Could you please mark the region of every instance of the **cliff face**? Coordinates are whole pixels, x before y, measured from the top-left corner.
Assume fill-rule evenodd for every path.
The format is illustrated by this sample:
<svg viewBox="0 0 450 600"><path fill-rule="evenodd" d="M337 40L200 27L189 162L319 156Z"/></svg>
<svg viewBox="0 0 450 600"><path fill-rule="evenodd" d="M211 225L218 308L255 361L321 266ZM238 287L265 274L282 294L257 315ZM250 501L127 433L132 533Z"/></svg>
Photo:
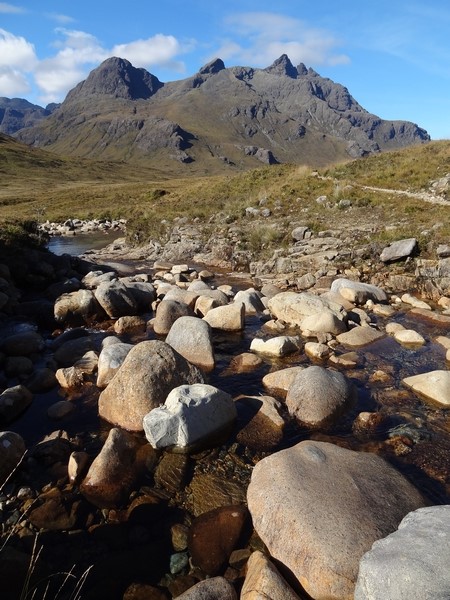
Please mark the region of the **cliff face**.
<svg viewBox="0 0 450 600"><path fill-rule="evenodd" d="M274 162L302 162L317 166L336 160L429 141L428 133L415 124L404 121L387 121L371 114L361 107L345 87L321 76L301 63L295 68L287 56L283 55L268 68L227 67L219 58L206 65L196 74L186 79L165 84L143 69L137 69L124 59L112 58L105 61L70 92L60 107L36 125L21 129L16 136L26 143L71 155L109 159L154 161L159 167L170 164L174 159L185 169L210 171L255 166L259 160Z"/></svg>
<svg viewBox="0 0 450 600"><path fill-rule="evenodd" d="M12 135L24 128L32 127L40 121L50 115L59 105L53 104L49 105L45 108L31 103L26 100L18 98L10 98L0 97L0 132L8 135Z"/></svg>

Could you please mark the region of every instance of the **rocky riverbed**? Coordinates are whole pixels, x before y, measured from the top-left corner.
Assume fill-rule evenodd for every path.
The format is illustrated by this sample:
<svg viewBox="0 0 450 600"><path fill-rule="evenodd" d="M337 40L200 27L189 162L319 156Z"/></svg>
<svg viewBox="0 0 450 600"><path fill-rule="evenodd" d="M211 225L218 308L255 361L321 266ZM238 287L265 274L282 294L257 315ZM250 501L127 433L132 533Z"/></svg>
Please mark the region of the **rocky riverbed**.
<svg viewBox="0 0 450 600"><path fill-rule="evenodd" d="M120 239L104 251L77 259L33 250L4 256L0 271L2 373L0 455L2 533L0 563L2 597L16 599L23 593L36 598L180 599L291 598L379 599L413 597L446 597L450 592L447 564L449 559L450 407L450 263L444 246L434 258L421 259L414 239L381 248L361 242L361 236L329 231L315 235L303 226L292 231L292 244L263 261L243 252L227 237L201 242L191 226L180 223L168 243L131 249Z"/></svg>

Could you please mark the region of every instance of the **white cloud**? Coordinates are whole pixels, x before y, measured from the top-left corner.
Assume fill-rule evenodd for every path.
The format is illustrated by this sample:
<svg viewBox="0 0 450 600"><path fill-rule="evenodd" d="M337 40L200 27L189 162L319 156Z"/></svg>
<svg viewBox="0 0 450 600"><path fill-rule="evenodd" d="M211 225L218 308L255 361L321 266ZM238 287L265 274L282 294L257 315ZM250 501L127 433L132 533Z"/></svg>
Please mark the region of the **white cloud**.
<svg viewBox="0 0 450 600"><path fill-rule="evenodd" d="M26 72L32 70L35 66L37 62L37 58L35 53L34 46L24 38L13 34L3 29L0 29L0 67L7 67L11 69L18 69Z"/></svg>
<svg viewBox="0 0 450 600"><path fill-rule="evenodd" d="M67 15L56 13L47 13L46 16L47 18L55 21L62 25L70 24L76 21L73 17Z"/></svg>
<svg viewBox="0 0 450 600"><path fill-rule="evenodd" d="M157 34L147 39L142 39L123 44L115 45L112 50L112 55L127 59L136 67L143 67L147 68L156 65L168 67L180 71L184 71L184 64L179 61L175 61L175 57L183 52L180 42L173 36L169 36L161 34Z"/></svg>
<svg viewBox="0 0 450 600"><path fill-rule="evenodd" d="M228 17L224 23L227 28L239 41L225 42L220 49L228 54L227 58L231 58L255 66L268 66L282 54L286 53L294 64L302 62L308 65L331 65L349 63L349 58L345 54L337 53L336 49L339 45L339 40L332 34L325 30L311 27L301 20L273 13L263 12L252 12L236 14Z"/></svg>
<svg viewBox="0 0 450 600"><path fill-rule="evenodd" d="M22 8L8 3L0 2L0 13L13 14L22 14L26 12L25 9Z"/></svg>
<svg viewBox="0 0 450 600"><path fill-rule="evenodd" d="M0 66L0 96L11 97L16 97L28 93L30 90L30 86L24 74L14 69Z"/></svg>

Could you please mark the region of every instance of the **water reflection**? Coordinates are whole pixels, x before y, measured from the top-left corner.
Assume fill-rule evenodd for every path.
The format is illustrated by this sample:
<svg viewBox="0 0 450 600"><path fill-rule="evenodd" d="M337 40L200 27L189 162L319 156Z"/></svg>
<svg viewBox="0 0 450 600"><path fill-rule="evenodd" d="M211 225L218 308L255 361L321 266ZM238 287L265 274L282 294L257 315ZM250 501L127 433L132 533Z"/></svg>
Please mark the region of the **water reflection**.
<svg viewBox="0 0 450 600"><path fill-rule="evenodd" d="M68 254L72 256L78 256L89 250L99 250L107 246L120 237L124 237L124 231L113 231L111 232L98 232L79 234L71 236L54 236L50 238L47 248L56 255Z"/></svg>

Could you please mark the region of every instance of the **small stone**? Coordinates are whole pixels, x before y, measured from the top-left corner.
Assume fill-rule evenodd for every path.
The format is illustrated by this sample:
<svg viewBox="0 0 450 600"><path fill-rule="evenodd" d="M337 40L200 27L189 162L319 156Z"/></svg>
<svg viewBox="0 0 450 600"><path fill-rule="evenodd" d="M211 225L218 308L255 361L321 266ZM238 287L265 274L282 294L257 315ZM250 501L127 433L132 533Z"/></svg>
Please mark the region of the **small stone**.
<svg viewBox="0 0 450 600"><path fill-rule="evenodd" d="M47 413L49 418L57 420L63 419L74 412L76 408L72 402L63 400L53 404L48 408Z"/></svg>

